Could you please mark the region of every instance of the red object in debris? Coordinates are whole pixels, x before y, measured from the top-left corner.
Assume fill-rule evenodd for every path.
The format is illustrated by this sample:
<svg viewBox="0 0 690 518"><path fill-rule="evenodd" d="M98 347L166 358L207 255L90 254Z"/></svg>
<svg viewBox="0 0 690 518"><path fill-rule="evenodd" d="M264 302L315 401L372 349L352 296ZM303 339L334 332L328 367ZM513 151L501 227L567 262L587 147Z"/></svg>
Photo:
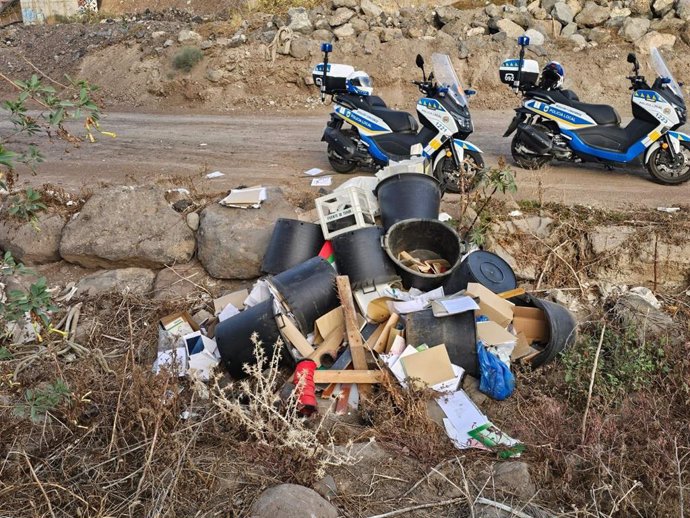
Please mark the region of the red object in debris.
<svg viewBox="0 0 690 518"><path fill-rule="evenodd" d="M299 392L298 400L300 413L308 416L317 410L317 403L315 393L314 373L316 369L316 363L311 360L303 360L297 364L294 375L293 383L298 388Z"/></svg>
<svg viewBox="0 0 690 518"><path fill-rule="evenodd" d="M325 241L324 245L318 255L320 257L327 260L329 263L334 264L335 258L333 248L331 241Z"/></svg>

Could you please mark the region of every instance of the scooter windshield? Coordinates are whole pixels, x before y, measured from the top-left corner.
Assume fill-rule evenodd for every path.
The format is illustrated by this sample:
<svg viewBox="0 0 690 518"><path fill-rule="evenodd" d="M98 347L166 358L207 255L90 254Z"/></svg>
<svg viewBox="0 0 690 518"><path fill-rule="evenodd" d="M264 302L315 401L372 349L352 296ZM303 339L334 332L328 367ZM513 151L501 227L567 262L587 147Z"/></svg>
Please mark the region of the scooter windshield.
<svg viewBox="0 0 690 518"><path fill-rule="evenodd" d="M658 76L658 77L666 79L670 81L667 85L670 90L676 95L682 99L684 98L682 90L680 86L675 79L666 65L662 57L657 48L652 48L650 53L652 64Z"/></svg>
<svg viewBox="0 0 690 518"><path fill-rule="evenodd" d="M447 87L452 98L461 106L467 106L467 99L464 93L464 89L456 73L449 56L446 54L433 53L431 57L433 68L434 78L438 84Z"/></svg>

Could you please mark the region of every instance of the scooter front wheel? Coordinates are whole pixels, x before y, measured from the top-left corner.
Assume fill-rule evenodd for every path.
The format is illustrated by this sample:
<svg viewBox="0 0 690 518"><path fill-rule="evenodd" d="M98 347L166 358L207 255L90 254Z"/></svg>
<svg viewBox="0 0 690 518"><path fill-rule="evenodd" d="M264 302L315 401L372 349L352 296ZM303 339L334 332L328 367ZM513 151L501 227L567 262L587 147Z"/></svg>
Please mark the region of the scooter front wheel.
<svg viewBox="0 0 690 518"><path fill-rule="evenodd" d="M354 163L341 157L335 150L332 145L329 144L327 148L327 154L329 162L332 168L337 172L343 174L350 173L358 166Z"/></svg>
<svg viewBox="0 0 690 518"><path fill-rule="evenodd" d="M467 150L459 169L455 165L454 158L446 156L438 162L434 174L441 184L443 190L452 193L465 193L473 191L478 185L481 178L481 172L484 168L484 163L482 155L477 152Z"/></svg>
<svg viewBox="0 0 690 518"><path fill-rule="evenodd" d="M690 143L685 142L681 142L680 152L676 154L675 158L671 156L670 150L659 147L652 152L647 163L647 169L656 182L667 185L677 185L690 180Z"/></svg>

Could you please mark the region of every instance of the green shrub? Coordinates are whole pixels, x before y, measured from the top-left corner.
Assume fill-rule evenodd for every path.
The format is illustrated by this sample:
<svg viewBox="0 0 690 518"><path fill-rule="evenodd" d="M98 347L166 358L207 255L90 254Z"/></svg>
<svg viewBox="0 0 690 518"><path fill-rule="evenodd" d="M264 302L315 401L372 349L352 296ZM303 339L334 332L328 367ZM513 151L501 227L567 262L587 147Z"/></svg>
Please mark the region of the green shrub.
<svg viewBox="0 0 690 518"><path fill-rule="evenodd" d="M182 70L189 73L195 65L203 58L203 53L198 47L185 46L174 56L173 63L174 69Z"/></svg>

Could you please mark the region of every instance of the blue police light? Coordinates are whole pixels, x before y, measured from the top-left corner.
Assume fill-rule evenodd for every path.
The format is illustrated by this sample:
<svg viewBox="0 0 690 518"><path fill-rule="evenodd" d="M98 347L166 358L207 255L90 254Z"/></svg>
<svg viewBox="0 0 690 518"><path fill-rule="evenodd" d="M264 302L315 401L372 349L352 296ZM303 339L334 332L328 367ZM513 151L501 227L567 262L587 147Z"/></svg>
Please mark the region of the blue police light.
<svg viewBox="0 0 690 518"><path fill-rule="evenodd" d="M528 46L530 44L530 40L528 36L524 35L519 37L518 38L518 45L524 47L524 46Z"/></svg>
<svg viewBox="0 0 690 518"><path fill-rule="evenodd" d="M322 52L327 53L332 52L333 47L331 43L322 43L321 46L321 50Z"/></svg>

